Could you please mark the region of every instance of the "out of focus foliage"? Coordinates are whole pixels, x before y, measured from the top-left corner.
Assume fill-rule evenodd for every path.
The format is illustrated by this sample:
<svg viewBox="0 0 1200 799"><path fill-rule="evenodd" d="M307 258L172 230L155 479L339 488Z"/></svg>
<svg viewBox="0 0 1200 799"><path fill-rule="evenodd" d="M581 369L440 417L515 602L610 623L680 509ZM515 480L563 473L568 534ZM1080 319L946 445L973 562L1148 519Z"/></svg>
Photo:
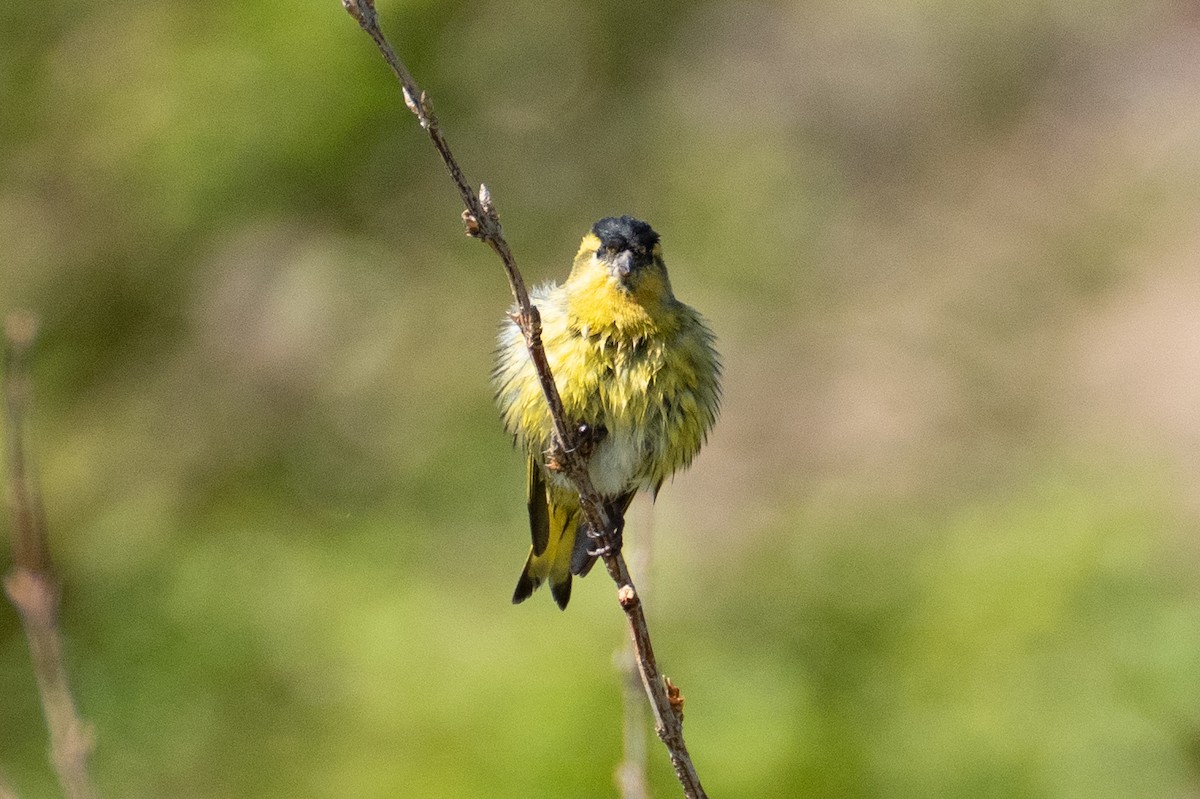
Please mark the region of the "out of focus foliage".
<svg viewBox="0 0 1200 799"><path fill-rule="evenodd" d="M1200 793L1200 313L1200 21L1190 3L899 2L381 3L384 24L433 101L471 179L488 181L529 280L561 278L583 230L603 214L636 213L661 231L677 294L709 315L727 363L725 414L697 466L631 515L630 535L656 530L648 609L663 667L686 692L688 740L710 794L725 797L1184 797ZM497 262L461 234L456 196L372 46L337 1L4 3L0 22L0 310L27 307L42 315L34 444L66 590L63 620L81 710L97 727L96 779L108 797L612 797L622 718L611 656L624 631L611 586L600 573L581 583L566 614L542 596L516 609L507 602L526 546L522 465L495 421L488 379L492 335L509 297ZM14 612L0 611L0 771L24 799L56 795L26 649ZM677 795L664 754L651 747L656 795Z"/></svg>

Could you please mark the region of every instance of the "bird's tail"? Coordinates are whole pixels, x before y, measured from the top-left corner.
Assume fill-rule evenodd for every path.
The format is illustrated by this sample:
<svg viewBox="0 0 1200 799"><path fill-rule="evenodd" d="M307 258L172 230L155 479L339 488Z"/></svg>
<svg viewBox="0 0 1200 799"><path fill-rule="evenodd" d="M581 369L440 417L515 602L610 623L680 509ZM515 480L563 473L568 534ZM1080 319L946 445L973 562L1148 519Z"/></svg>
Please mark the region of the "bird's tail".
<svg viewBox="0 0 1200 799"><path fill-rule="evenodd" d="M544 581L549 581L552 597L561 609L565 609L570 598L572 581L572 561L579 527L580 513L578 507L570 508L556 507L548 504L543 508L546 537L542 541L535 531L535 542L531 549L513 595L513 603L519 603L530 597L535 589ZM538 544L544 541L544 547L538 552Z"/></svg>

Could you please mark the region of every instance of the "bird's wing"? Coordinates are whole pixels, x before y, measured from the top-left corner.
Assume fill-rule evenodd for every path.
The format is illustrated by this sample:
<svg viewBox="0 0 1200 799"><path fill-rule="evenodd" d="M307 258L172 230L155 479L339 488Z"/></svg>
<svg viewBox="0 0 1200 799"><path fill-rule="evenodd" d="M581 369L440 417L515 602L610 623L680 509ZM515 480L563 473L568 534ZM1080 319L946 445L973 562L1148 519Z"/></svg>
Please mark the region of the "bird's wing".
<svg viewBox="0 0 1200 799"><path fill-rule="evenodd" d="M534 456L529 456L528 461L527 499L532 541L533 555L541 556L545 551L549 542L549 510L545 483L541 468Z"/></svg>

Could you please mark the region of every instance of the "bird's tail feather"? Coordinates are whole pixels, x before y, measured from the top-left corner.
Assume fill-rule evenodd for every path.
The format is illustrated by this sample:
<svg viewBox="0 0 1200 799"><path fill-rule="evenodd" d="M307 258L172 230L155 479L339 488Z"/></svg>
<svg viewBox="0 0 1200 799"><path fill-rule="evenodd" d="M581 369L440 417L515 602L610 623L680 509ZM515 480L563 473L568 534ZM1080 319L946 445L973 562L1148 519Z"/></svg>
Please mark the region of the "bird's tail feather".
<svg viewBox="0 0 1200 799"><path fill-rule="evenodd" d="M577 506L568 508L552 505L548 501L543 505L531 505L531 519L535 528L534 541L513 595L514 604L521 603L548 578L552 596L560 608L565 609L570 598L573 575L586 576L595 564L597 557L591 552L594 542L587 534L581 511ZM636 492L630 491L610 501L608 507L609 516L618 526L618 532L623 528L625 514ZM544 541L544 548L538 553L538 545ZM545 530L545 539L541 535L541 530Z"/></svg>
<svg viewBox="0 0 1200 799"><path fill-rule="evenodd" d="M572 578L572 554L575 548L579 518L578 509L564 509L550 506L548 516L548 534L545 548L540 554L532 546L513 595L514 604L519 603L530 597L543 581L549 580L552 597L561 609L565 609L570 598Z"/></svg>

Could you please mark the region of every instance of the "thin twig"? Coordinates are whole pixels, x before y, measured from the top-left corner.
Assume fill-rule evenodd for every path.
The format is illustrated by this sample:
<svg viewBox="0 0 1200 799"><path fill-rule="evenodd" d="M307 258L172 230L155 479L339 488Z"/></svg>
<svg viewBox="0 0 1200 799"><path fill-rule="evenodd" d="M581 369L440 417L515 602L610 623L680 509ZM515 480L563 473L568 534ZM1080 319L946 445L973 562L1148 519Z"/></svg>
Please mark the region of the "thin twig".
<svg viewBox="0 0 1200 799"><path fill-rule="evenodd" d="M622 688L623 724L623 757L614 772L614 781L622 799L651 799L651 793L648 776L646 716L639 674L631 640L627 640L614 656ZM642 523L638 525L636 534L625 548L631 568L640 575L642 597L648 596L653 548L653 506L643 504Z"/></svg>
<svg viewBox="0 0 1200 799"><path fill-rule="evenodd" d="M615 653L621 685L623 713L623 758L614 771L614 782L622 799L651 799L647 770L647 739L644 705L641 699L642 688L631 645L627 645Z"/></svg>
<svg viewBox="0 0 1200 799"><path fill-rule="evenodd" d="M25 358L35 338L37 324L32 314L11 314L5 321L4 396L7 427L8 497L13 557L13 568L3 581L6 594L20 615L31 654L34 672L50 737L52 763L66 799L94 799L97 795L88 773L88 761L94 743L91 728L78 716L68 680L61 635L57 623L60 589L50 556L44 507L29 472L25 441L25 425L32 387Z"/></svg>
<svg viewBox="0 0 1200 799"><path fill-rule="evenodd" d="M556 456L579 493L582 510L591 528L602 533L596 544L609 552L603 558L609 574L618 587L618 600L626 615L642 681L654 715L656 731L667 748L677 776L688 799L707 799L685 744L682 729L682 698L658 670L644 613L623 556L613 544L615 528L589 478L586 463L568 421L541 342L541 321L537 308L533 305L501 228L498 214L484 185L477 196L448 147L427 94L421 90L380 29L373 0L342 0L344 7L374 42L401 85L406 105L416 115L445 164L466 208L463 215L469 234L486 242L502 260L518 310L515 319L522 331L553 419Z"/></svg>

